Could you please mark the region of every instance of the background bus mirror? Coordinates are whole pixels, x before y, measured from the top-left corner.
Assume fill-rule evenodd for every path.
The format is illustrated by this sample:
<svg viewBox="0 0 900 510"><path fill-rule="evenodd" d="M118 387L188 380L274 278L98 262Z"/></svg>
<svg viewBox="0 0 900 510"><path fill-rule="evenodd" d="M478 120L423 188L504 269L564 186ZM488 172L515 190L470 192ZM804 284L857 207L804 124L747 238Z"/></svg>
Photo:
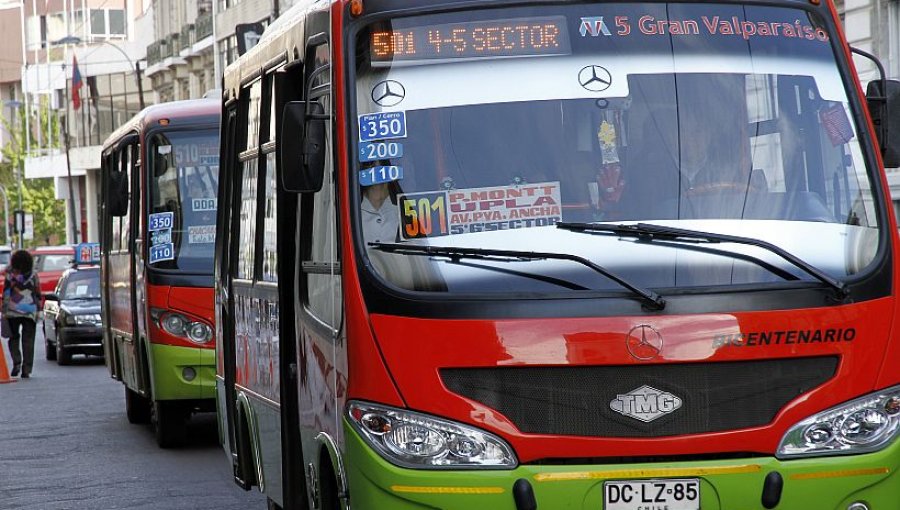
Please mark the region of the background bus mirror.
<svg viewBox="0 0 900 510"><path fill-rule="evenodd" d="M128 188L127 175L123 172L110 172L109 177L107 201L109 214L114 217L120 217L126 215L128 208Z"/></svg>
<svg viewBox="0 0 900 510"><path fill-rule="evenodd" d="M283 114L281 138L278 147L280 154L279 160L282 170L282 183L286 191L302 193L314 193L321 189L324 177L325 157L325 127L324 110L321 104L316 102L295 101L286 103Z"/></svg>
<svg viewBox="0 0 900 510"><path fill-rule="evenodd" d="M45 293L44 296L45 300L52 301L59 301L59 296L55 293Z"/></svg>
<svg viewBox="0 0 900 510"><path fill-rule="evenodd" d="M882 82L874 79L867 87L867 95L871 116L876 129L877 137L881 147L885 168L891 168L900 167L900 81L894 80L885 80L886 91L882 91Z"/></svg>

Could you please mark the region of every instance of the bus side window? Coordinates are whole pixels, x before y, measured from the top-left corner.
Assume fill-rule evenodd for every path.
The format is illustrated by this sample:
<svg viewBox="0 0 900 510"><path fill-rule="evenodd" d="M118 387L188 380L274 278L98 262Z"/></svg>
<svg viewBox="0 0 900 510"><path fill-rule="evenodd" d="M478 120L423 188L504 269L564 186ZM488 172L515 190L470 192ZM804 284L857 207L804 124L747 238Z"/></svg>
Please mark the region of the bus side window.
<svg viewBox="0 0 900 510"><path fill-rule="evenodd" d="M268 131L262 151L265 162L264 189L262 219L263 224L262 269L261 280L268 282L277 282L277 262L277 191L278 187L277 176L277 152L274 144L277 132L276 120L276 102L274 98L274 85L275 81L270 75L266 83L267 101L269 117Z"/></svg>
<svg viewBox="0 0 900 510"><path fill-rule="evenodd" d="M109 248L111 252L118 252L121 248L121 241L122 219L120 216L111 216L111 220L112 224L109 232L110 236L110 246ZM116 150L111 153L108 159L109 163L109 171L112 173L121 171L120 159L121 157L120 151ZM110 182L118 182L118 180L116 179Z"/></svg>
<svg viewBox="0 0 900 510"><path fill-rule="evenodd" d="M332 155L333 145L331 123L326 123L326 151L324 176L322 188L315 194L303 197L302 201L311 201L311 204L303 208L305 226L303 236L308 245L307 249L303 251L303 269L305 276L305 302L310 313L329 326L337 327L339 317L335 312L341 309L341 278L338 262L340 258L337 239L336 196L333 160ZM322 105L326 115L332 113L331 76L330 72L315 73L315 79L309 88L313 92L307 100L315 101ZM307 53L313 57L307 65L306 76L311 76L317 70L330 64L330 46L326 43L315 47L314 51Z"/></svg>
<svg viewBox="0 0 900 510"><path fill-rule="evenodd" d="M262 90L262 82L259 80L250 86L247 118L248 120L247 144L244 151L240 155L241 174L239 193L240 206L238 232L239 243L235 277L244 280L253 280L256 272L256 246L259 170L258 145L259 141L260 109Z"/></svg>
<svg viewBox="0 0 900 510"><path fill-rule="evenodd" d="M132 164L132 144L122 146L119 150L119 154L120 171L122 172L123 180L122 188L126 196L130 195L131 188ZM131 205L130 201L124 215L121 219L121 227L120 231L121 239L119 245L122 250L126 251L130 251L129 237L131 228L131 216L130 211Z"/></svg>

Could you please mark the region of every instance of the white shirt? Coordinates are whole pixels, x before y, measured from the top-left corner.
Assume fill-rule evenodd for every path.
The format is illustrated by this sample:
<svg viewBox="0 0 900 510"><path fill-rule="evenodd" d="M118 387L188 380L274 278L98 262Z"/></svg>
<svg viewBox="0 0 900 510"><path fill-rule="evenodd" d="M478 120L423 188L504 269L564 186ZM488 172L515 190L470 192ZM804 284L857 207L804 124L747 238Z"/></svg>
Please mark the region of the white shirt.
<svg viewBox="0 0 900 510"><path fill-rule="evenodd" d="M397 241L399 222L399 209L397 205L393 204L389 198L386 198L379 209L376 209L366 196L361 203L361 212L364 237L366 243L372 242L393 243Z"/></svg>

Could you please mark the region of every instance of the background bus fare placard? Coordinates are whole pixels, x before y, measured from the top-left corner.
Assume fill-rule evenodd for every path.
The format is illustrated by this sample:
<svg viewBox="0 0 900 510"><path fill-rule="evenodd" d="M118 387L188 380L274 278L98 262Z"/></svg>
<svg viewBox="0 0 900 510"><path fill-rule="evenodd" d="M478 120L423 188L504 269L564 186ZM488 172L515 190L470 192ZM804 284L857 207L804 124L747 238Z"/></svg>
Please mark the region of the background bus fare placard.
<svg viewBox="0 0 900 510"><path fill-rule="evenodd" d="M398 196L401 236L406 239L503 230L510 230L553 225L562 220L560 182L547 182L542 183L406 194Z"/></svg>

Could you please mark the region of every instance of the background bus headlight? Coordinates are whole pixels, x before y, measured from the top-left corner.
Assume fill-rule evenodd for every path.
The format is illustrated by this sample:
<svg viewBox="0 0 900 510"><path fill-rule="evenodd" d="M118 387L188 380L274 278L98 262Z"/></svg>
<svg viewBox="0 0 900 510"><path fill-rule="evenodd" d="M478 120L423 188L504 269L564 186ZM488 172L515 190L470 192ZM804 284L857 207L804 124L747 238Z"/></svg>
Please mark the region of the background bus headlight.
<svg viewBox="0 0 900 510"><path fill-rule="evenodd" d="M362 402L351 402L348 406L348 420L369 446L388 461L398 466L419 469L511 469L517 465L517 460L510 446L497 436L470 426L416 412Z"/></svg>
<svg viewBox="0 0 900 510"><path fill-rule="evenodd" d="M876 451L888 446L900 433L900 386L895 386L848 402L812 416L791 427L782 439L776 457L781 458L789 458L863 453Z"/></svg>
<svg viewBox="0 0 900 510"><path fill-rule="evenodd" d="M155 308L151 310L151 316L157 323L161 329L174 336L186 339L196 344L201 345L209 343L213 339L212 328L208 325L199 321L193 320L182 314Z"/></svg>

